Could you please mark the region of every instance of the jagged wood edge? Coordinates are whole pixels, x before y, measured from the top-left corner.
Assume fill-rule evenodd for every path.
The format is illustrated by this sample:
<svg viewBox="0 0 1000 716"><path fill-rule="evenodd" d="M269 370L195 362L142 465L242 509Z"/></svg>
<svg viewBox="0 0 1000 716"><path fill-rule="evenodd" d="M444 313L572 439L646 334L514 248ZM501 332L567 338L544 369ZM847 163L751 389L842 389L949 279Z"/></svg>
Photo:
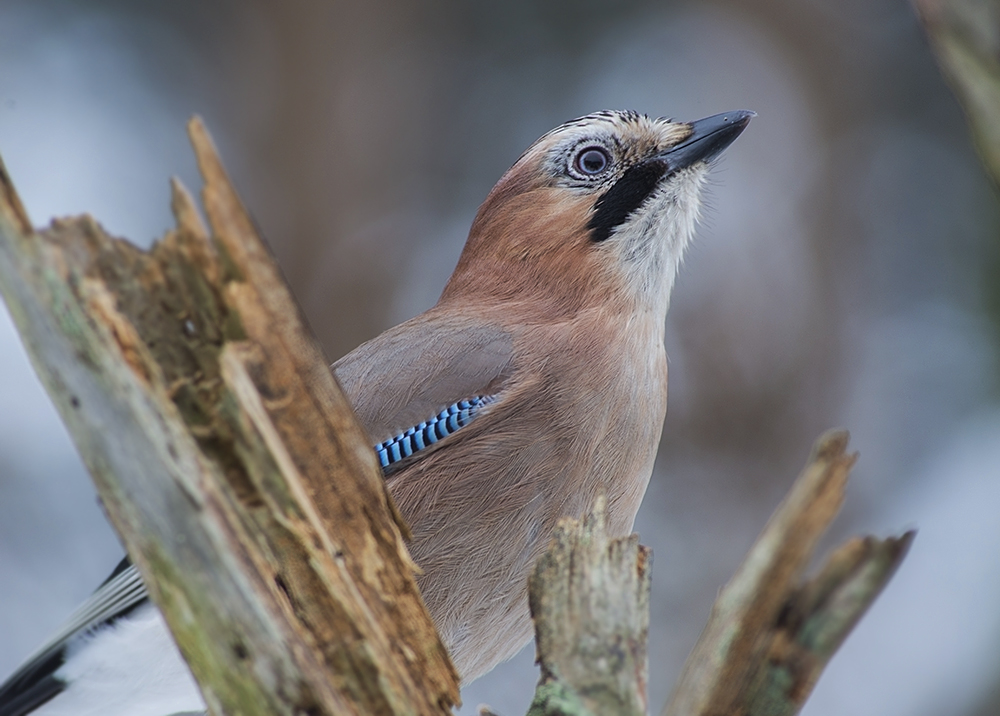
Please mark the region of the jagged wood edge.
<svg viewBox="0 0 1000 716"><path fill-rule="evenodd" d="M527 716L578 716L604 714L639 716L646 714L647 650L652 551L638 544L638 535L612 540L606 531L606 501L602 496L583 519L562 519L558 525L549 548L538 561L529 581L529 600L536 633L536 655L542 674Z"/></svg>
<svg viewBox="0 0 1000 716"><path fill-rule="evenodd" d="M395 513L366 442L281 278L230 185L205 130L197 120L189 128L206 182L205 202L214 236L211 242L189 196L175 183L173 204L179 227L147 253L107 236L89 217L56 223L47 231L35 233L5 170L0 165L0 288L33 362L89 468L109 514L166 617L214 713L446 713L457 697L457 679L417 593ZM306 434L297 442L287 437L302 428Z"/></svg>
<svg viewBox="0 0 1000 716"><path fill-rule="evenodd" d="M802 584L801 578L819 539L841 507L848 474L857 457L846 453L848 434L840 430L827 433L818 440L806 467L768 523L735 574L719 594L706 627L688 659L662 716L718 716L725 713L752 716L790 716L799 712L830 658L890 579L911 545L914 532L882 540L870 537L852 540L834 552L816 577Z"/></svg>
<svg viewBox="0 0 1000 716"><path fill-rule="evenodd" d="M831 431L818 440L808 464L714 605L710 621L688 661L664 714L671 716L791 716L800 710L827 663L894 573L912 543L913 531L895 539L853 538L836 550L812 579L800 579L819 540L841 507L849 471L857 456L846 454L847 432ZM633 715L646 713L646 644L651 553L638 545L637 537L609 541L603 526L603 503L581 521L564 519L531 578L529 596L536 627L537 659L543 672L528 716L594 716L605 713ZM488 706L479 713L491 716Z"/></svg>

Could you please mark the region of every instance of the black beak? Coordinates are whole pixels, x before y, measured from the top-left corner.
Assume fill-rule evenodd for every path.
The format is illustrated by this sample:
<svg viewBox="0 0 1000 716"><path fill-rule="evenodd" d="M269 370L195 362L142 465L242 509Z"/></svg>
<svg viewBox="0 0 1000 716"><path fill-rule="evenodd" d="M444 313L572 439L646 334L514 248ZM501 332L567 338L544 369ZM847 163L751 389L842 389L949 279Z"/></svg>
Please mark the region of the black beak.
<svg viewBox="0 0 1000 716"><path fill-rule="evenodd" d="M699 162L707 162L725 150L742 132L756 113L746 110L739 110L712 116L690 123L691 132L686 138L669 149L632 166L594 203L594 211L587 225L595 242L600 242L610 237L612 231L627 220L630 215L644 202L664 179L675 172Z"/></svg>
<svg viewBox="0 0 1000 716"><path fill-rule="evenodd" d="M658 156L668 163L668 172L676 171L692 165L700 161L706 162L716 157L730 145L744 130L756 113L748 110L738 110L707 117L690 123L691 135Z"/></svg>

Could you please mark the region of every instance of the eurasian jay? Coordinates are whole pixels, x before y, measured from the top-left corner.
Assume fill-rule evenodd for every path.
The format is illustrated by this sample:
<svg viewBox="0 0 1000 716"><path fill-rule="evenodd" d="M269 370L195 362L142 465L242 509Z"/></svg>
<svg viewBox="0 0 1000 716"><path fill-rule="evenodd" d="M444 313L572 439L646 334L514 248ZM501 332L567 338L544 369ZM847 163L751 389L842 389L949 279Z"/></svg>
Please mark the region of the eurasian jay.
<svg viewBox="0 0 1000 716"><path fill-rule="evenodd" d="M600 493L606 495L608 527L613 537L629 534L652 470L667 403L667 365L664 343L665 318L677 269L698 217L701 191L711 161L733 142L754 115L738 110L689 123L608 110L567 122L538 139L503 176L480 207L455 270L435 307L363 344L332 367L374 445L392 496L412 530L411 554L423 572L417 577L423 598L465 684L517 653L533 636L527 601L527 577L560 517L581 515ZM157 716L205 710L198 690L135 570L126 559L59 632L0 687L0 716L102 715Z"/></svg>

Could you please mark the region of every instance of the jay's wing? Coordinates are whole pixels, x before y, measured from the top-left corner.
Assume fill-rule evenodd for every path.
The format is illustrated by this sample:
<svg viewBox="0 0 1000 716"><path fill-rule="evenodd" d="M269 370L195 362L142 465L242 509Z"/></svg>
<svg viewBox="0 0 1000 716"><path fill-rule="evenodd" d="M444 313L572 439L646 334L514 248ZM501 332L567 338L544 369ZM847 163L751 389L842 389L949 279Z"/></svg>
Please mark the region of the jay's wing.
<svg viewBox="0 0 1000 716"><path fill-rule="evenodd" d="M373 441L381 441L401 434L424 421L437 418L440 411L473 399L496 396L509 372L513 353L513 341L510 334L496 326L452 315L447 317L432 310L377 336L334 363L333 370L360 420Z"/></svg>
<svg viewBox="0 0 1000 716"><path fill-rule="evenodd" d="M76 637L93 631L122 617L147 600L148 595L138 572L126 557L99 588L74 612L60 630L27 659L23 665L0 687L0 716L19 716L30 712L60 692L66 686L54 674L64 664L67 646Z"/></svg>

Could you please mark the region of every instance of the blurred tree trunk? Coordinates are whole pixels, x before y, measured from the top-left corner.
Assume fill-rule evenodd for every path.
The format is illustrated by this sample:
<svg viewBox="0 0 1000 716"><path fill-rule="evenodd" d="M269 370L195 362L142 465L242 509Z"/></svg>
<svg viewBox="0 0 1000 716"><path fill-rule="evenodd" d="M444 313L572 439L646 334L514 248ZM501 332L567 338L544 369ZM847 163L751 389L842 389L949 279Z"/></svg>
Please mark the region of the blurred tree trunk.
<svg viewBox="0 0 1000 716"><path fill-rule="evenodd" d="M996 0L912 0L941 67L965 112L971 133L983 164L993 180L995 187L1000 188L1000 3ZM994 326L994 340L1000 345L1000 243L994 242L985 267L985 302ZM1000 361L996 369L1000 375Z"/></svg>
<svg viewBox="0 0 1000 716"><path fill-rule="evenodd" d="M1000 188L1000 2L993 0L912 0L942 70L952 87L966 114L970 130L984 165L996 185ZM993 252L992 273L987 282L990 307L995 325L1000 324L1000 247ZM991 716L1000 713L1000 673L994 686L974 712L976 716Z"/></svg>
<svg viewBox="0 0 1000 716"><path fill-rule="evenodd" d="M993 0L912 0L943 71L964 109L981 157L995 183L1000 187L1000 3Z"/></svg>

